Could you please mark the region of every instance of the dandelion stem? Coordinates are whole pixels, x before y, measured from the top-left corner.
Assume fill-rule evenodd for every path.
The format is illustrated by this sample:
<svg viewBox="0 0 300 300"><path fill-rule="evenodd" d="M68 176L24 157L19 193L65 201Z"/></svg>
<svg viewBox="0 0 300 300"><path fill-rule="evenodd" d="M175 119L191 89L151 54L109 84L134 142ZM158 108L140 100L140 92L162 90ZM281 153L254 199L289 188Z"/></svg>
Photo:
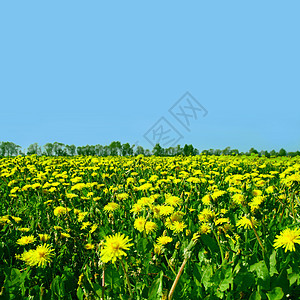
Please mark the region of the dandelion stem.
<svg viewBox="0 0 300 300"><path fill-rule="evenodd" d="M168 300L171 300L177 284L181 275L188 260L188 256L187 258L186 256L178 272L171 288L168 296Z"/></svg>
<svg viewBox="0 0 300 300"><path fill-rule="evenodd" d="M218 237L214 230L212 230L213 233L217 241L220 251L222 263L223 266L224 260L225 262L224 257L223 249L222 248Z"/></svg>
<svg viewBox="0 0 300 300"><path fill-rule="evenodd" d="M103 267L102 278L102 296L101 300L104 300L105 284L105 267Z"/></svg>
<svg viewBox="0 0 300 300"><path fill-rule="evenodd" d="M262 243L260 238L259 237L252 221L252 218L251 215L249 219L251 223L251 226L254 232L257 239L262 250L263 255L264 257L265 250Z"/></svg>
<svg viewBox="0 0 300 300"><path fill-rule="evenodd" d="M177 275L175 271L172 267L165 253L164 256L168 264L168 265L176 277L176 275Z"/></svg>
<svg viewBox="0 0 300 300"><path fill-rule="evenodd" d="M128 274L126 271L125 267L122 261L123 260L120 260L125 276L129 292L131 297L132 297L132 291L130 282Z"/></svg>
<svg viewBox="0 0 300 300"><path fill-rule="evenodd" d="M187 262L191 255L193 247L196 245L198 237L194 237L186 248L184 252L184 260L178 272L171 288L168 296L168 300L171 300L177 284Z"/></svg>

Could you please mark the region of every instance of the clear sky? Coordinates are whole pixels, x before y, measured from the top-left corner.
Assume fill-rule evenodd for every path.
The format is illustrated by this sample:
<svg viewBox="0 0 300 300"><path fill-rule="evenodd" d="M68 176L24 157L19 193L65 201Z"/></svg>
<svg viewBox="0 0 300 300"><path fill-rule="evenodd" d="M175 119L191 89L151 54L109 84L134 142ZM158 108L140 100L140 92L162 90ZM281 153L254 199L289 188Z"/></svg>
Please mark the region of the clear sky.
<svg viewBox="0 0 300 300"><path fill-rule="evenodd" d="M288 151L300 150L300 56L299 19L300 1L202 1L198 0L182 1L101 1L97 0L81 1L70 0L58 1L7 1L0 1L0 141L11 141L25 148L36 141L40 145L56 141L68 144L83 145L108 144L113 141L136 143L152 150L152 143L159 141L167 147L174 142L181 145L192 144L199 149L223 149L228 146L247 152L252 146L258 150L278 150L283 147Z"/></svg>

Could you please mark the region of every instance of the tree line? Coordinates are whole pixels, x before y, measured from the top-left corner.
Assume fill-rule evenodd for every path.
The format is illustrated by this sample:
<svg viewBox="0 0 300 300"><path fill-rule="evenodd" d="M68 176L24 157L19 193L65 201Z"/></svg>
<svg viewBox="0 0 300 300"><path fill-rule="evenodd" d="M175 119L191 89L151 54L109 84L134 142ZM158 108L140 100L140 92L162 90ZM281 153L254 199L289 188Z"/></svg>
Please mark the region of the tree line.
<svg viewBox="0 0 300 300"><path fill-rule="evenodd" d="M83 146L67 145L57 142L51 143L47 143L42 147L36 143L31 144L24 152L20 146L15 144L12 142L0 142L0 156L13 156L22 155L22 156L35 154L39 156L71 156L80 155L89 156L87 155L96 156L133 156L142 155L149 156L153 155L158 156L174 156L179 155L188 156L192 156L200 154L199 150L192 146L186 144L182 147L178 145L174 147L163 148L159 143L155 145L152 150L146 149L139 145L130 145L128 142L123 144L118 141L114 141L107 145L89 145ZM241 152L237 149L231 149L229 146L224 149L212 149L204 150L200 153L204 154L220 156L221 155L254 155L270 157L285 156L290 156L292 157L300 155L300 151L292 152L288 152L283 148L278 151L272 150L269 152L265 150L258 151L253 148L246 152Z"/></svg>

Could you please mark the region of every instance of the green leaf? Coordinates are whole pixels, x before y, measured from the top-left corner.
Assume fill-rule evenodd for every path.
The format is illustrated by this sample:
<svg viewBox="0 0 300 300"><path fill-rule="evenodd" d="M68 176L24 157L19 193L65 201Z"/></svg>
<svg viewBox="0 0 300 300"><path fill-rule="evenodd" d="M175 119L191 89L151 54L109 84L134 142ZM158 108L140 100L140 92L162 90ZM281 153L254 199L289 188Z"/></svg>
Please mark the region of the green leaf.
<svg viewBox="0 0 300 300"><path fill-rule="evenodd" d="M270 257L270 276L273 276L274 274L278 274L278 272L276 268L276 252L274 249Z"/></svg>
<svg viewBox="0 0 300 300"><path fill-rule="evenodd" d="M203 243L203 244L207 246L211 252L212 255L216 253L219 253L219 250L217 242L212 238L208 235L204 234L205 235L201 235L201 239Z"/></svg>
<svg viewBox="0 0 300 300"><path fill-rule="evenodd" d="M163 281L162 283L163 275L163 271L159 271L161 272L155 277L154 281L151 286L149 292L148 299L151 300L157 300L161 299L161 298L163 294Z"/></svg>
<svg viewBox="0 0 300 300"><path fill-rule="evenodd" d="M270 278L267 266L266 267L265 261L262 260L257 263L250 266L250 270L251 272L255 271L257 275L257 284L267 290L271 289L270 288Z"/></svg>
<svg viewBox="0 0 300 300"><path fill-rule="evenodd" d="M258 291L254 291L256 292L253 292L250 296L249 300L261 300L261 296L259 292Z"/></svg>
<svg viewBox="0 0 300 300"><path fill-rule="evenodd" d="M233 283L232 269L230 268L226 269L228 270L223 271L224 275L225 278L221 281L221 283L219 287L220 291L224 292L225 291L229 289L230 285L234 284Z"/></svg>
<svg viewBox="0 0 300 300"><path fill-rule="evenodd" d="M139 252L146 252L147 248L148 240L146 238L142 238L140 239L139 239L137 244L137 248Z"/></svg>
<svg viewBox="0 0 300 300"><path fill-rule="evenodd" d="M267 296L269 300L279 300L283 298L284 296L284 294L281 288L280 287L276 287L272 290L273 291L267 292Z"/></svg>
<svg viewBox="0 0 300 300"><path fill-rule="evenodd" d="M77 292L77 296L79 300L83 300L84 298L84 293L81 287L78 287Z"/></svg>
<svg viewBox="0 0 300 300"><path fill-rule="evenodd" d="M213 269L211 265L208 265L202 269L202 275L201 282L204 286L206 290L207 289L213 285L213 282L212 284L211 279L213 275Z"/></svg>
<svg viewBox="0 0 300 300"><path fill-rule="evenodd" d="M244 273L239 272L235 277L234 279L234 283L235 283L237 287L237 291L241 291L242 292L246 290L252 290L252 288L255 284L255 278L253 274L249 272L242 272Z"/></svg>

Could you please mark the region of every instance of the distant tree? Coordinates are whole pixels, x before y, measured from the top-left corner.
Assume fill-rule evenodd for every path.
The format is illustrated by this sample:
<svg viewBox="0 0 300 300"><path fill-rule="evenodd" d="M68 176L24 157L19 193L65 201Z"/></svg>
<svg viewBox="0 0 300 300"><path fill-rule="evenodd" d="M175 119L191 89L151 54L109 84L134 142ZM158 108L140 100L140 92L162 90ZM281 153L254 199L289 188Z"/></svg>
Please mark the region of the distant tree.
<svg viewBox="0 0 300 300"><path fill-rule="evenodd" d="M261 152L260 150L260 154L259 152L260 156L264 156L268 158L270 157L270 153L268 151L262 150Z"/></svg>
<svg viewBox="0 0 300 300"><path fill-rule="evenodd" d="M249 155L256 154L258 154L258 151L252 147L249 151Z"/></svg>
<svg viewBox="0 0 300 300"><path fill-rule="evenodd" d="M136 149L134 154L137 156L138 155L145 155L145 151L143 147L139 145L138 145Z"/></svg>
<svg viewBox="0 0 300 300"><path fill-rule="evenodd" d="M122 144L121 148L121 152L122 156L134 155L133 154L133 150L129 143L124 143L126 144Z"/></svg>
<svg viewBox="0 0 300 300"><path fill-rule="evenodd" d="M230 150L230 155L239 155L239 150L237 149L234 149Z"/></svg>
<svg viewBox="0 0 300 300"><path fill-rule="evenodd" d="M20 150L21 150L21 146L14 144L16 143L10 142L1 142L0 145L0 155L3 156L14 156L18 155Z"/></svg>
<svg viewBox="0 0 300 300"><path fill-rule="evenodd" d="M121 154L122 148L121 143L118 141L114 141L108 146L109 150L111 156L116 156Z"/></svg>
<svg viewBox="0 0 300 300"><path fill-rule="evenodd" d="M151 151L149 149L145 149L145 156L151 156Z"/></svg>
<svg viewBox="0 0 300 300"><path fill-rule="evenodd" d="M221 155L222 151L219 149L217 149L213 151L213 154L217 156Z"/></svg>
<svg viewBox="0 0 300 300"><path fill-rule="evenodd" d="M183 148L183 155L185 156L196 155L198 150L196 149L191 145L184 144L186 145Z"/></svg>
<svg viewBox="0 0 300 300"><path fill-rule="evenodd" d="M55 142L53 144L53 150L56 156L66 155L64 154L66 154L64 150L64 146L65 146L63 143Z"/></svg>
<svg viewBox="0 0 300 300"><path fill-rule="evenodd" d="M286 150L282 148L279 150L278 156L286 156L287 154Z"/></svg>
<svg viewBox="0 0 300 300"><path fill-rule="evenodd" d="M45 151L45 154L48 156L53 156L54 145L52 143L48 143L43 146Z"/></svg>
<svg viewBox="0 0 300 300"><path fill-rule="evenodd" d="M298 155L300 155L300 152L298 151L294 152L289 152L288 151L287 156L294 157Z"/></svg>
<svg viewBox="0 0 300 300"><path fill-rule="evenodd" d="M227 147L223 150L222 149L222 154L225 155L229 155L230 153L230 149L231 149L229 146Z"/></svg>
<svg viewBox="0 0 300 300"><path fill-rule="evenodd" d="M27 155L31 155L33 154L40 155L42 154L41 147L37 144L39 143L35 143L30 145L29 146L27 150Z"/></svg>
<svg viewBox="0 0 300 300"><path fill-rule="evenodd" d="M275 150L271 150L270 152L270 156L278 156L278 154Z"/></svg>
<svg viewBox="0 0 300 300"><path fill-rule="evenodd" d="M164 152L164 149L159 145L161 144L156 144L153 149L152 151L153 155L158 156L162 156Z"/></svg>
<svg viewBox="0 0 300 300"><path fill-rule="evenodd" d="M103 146L99 144L98 144L96 145L95 146L95 152L97 156L103 156Z"/></svg>
<svg viewBox="0 0 300 300"><path fill-rule="evenodd" d="M175 155L182 155L183 151L183 147L182 149L180 145L177 145L175 148Z"/></svg>
<svg viewBox="0 0 300 300"><path fill-rule="evenodd" d="M66 145L65 147L67 154L67 155L74 156L76 153L76 146L72 144L73 145Z"/></svg>
<svg viewBox="0 0 300 300"><path fill-rule="evenodd" d="M105 145L103 148L103 156L109 156L110 155L110 151L109 146Z"/></svg>

